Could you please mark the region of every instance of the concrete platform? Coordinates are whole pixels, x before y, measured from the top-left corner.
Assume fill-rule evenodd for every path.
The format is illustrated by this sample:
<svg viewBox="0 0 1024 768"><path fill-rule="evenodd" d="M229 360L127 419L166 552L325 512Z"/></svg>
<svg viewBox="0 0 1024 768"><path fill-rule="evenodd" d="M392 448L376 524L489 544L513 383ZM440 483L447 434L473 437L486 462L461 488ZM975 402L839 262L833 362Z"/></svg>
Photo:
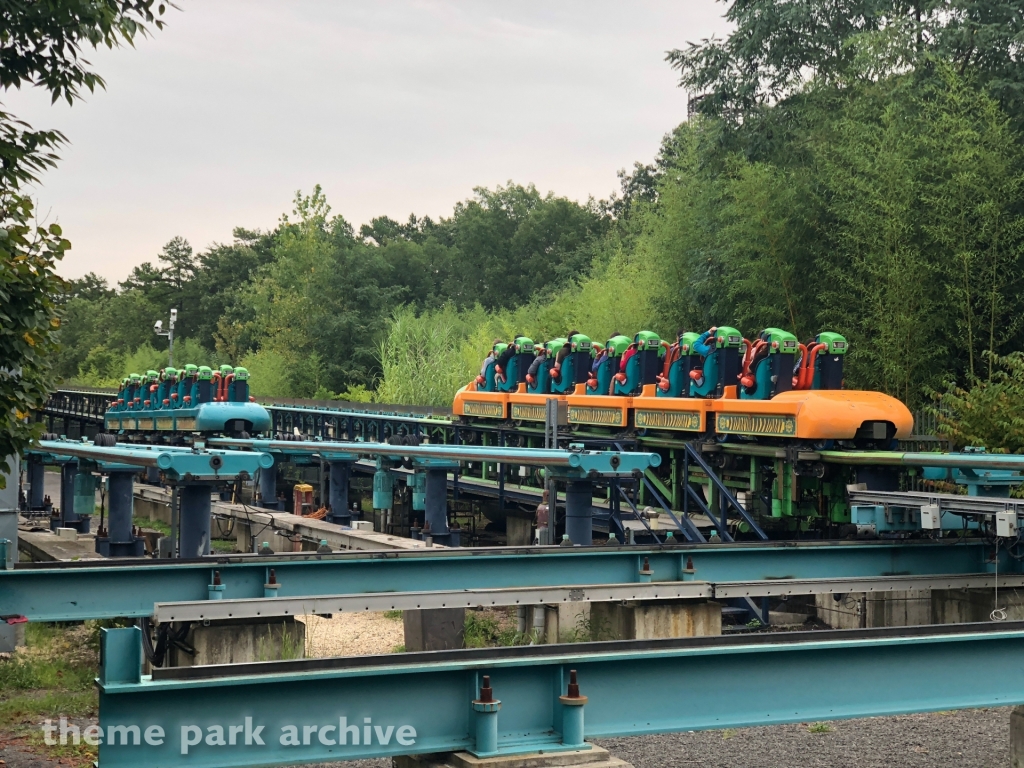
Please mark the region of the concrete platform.
<svg viewBox="0 0 1024 768"><path fill-rule="evenodd" d="M306 643L305 624L292 617L282 617L272 620L256 620L248 619L228 620L192 625L184 642L172 645L168 652L168 666L184 667L267 661L305 657L305 647Z"/></svg>
<svg viewBox="0 0 1024 768"><path fill-rule="evenodd" d="M253 506L214 501L211 508L213 515L230 519L233 523L221 523L220 531L229 527L241 553L251 551L248 544L254 534L257 548L264 540L276 551L291 551L292 543L277 535L277 531L306 537L310 548L315 549L316 543L324 539L333 550L412 550L426 548L425 542L369 531L360 531L324 521L300 517L289 513L266 510ZM135 515L170 523L170 491L159 487L137 484L134 489ZM215 519L212 528L213 538L218 538L218 523Z"/></svg>
<svg viewBox="0 0 1024 768"><path fill-rule="evenodd" d="M592 744L590 750L574 750L558 752L538 752L515 755L486 758L480 758L466 752L462 752L393 757L392 768L591 768L633 768L630 764L610 754L607 750Z"/></svg>
<svg viewBox="0 0 1024 768"><path fill-rule="evenodd" d="M91 534L78 536L77 540L58 536L48 531L32 531L31 527L38 527L26 521L19 525L18 538L18 550L26 554L30 560L36 562L69 561L104 558L95 551L95 537Z"/></svg>

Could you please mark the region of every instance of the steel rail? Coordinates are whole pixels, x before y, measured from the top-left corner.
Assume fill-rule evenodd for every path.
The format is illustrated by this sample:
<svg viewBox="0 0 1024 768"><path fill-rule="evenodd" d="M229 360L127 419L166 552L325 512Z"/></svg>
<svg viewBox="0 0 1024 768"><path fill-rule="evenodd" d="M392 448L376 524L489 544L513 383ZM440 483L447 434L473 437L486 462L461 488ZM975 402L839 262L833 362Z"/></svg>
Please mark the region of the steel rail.
<svg viewBox="0 0 1024 768"><path fill-rule="evenodd" d="M559 645L397 655L350 659L319 659L159 670L151 678L141 676L141 635L137 628L102 630L103 663L99 681L99 724L109 736L98 750L102 768L145 765L151 768L283 765L466 750L485 756L586 748L585 740L605 737L777 724L1024 703L1024 677L1019 661L1024 644L1024 624L1014 623L763 635L736 638L708 637L678 640ZM965 662L987 674L942 673L963 668ZM128 739L130 725L154 738ZM490 690L480 696L485 674Z"/></svg>
<svg viewBox="0 0 1024 768"><path fill-rule="evenodd" d="M716 583L722 582L894 576L964 576L994 571L991 546L982 541L961 542L947 541L760 543L603 547L480 548L323 554L233 555L179 561L153 560L16 564L14 570L0 571L0 615L23 615L36 622L150 616L156 603L206 600L216 570L220 573L224 599L262 598L273 568L282 598L383 592L440 591L526 587L558 587L570 584L608 585L640 582L646 561L652 582L670 582L690 579ZM997 569L1001 579L1021 573L1021 564L1001 550Z"/></svg>

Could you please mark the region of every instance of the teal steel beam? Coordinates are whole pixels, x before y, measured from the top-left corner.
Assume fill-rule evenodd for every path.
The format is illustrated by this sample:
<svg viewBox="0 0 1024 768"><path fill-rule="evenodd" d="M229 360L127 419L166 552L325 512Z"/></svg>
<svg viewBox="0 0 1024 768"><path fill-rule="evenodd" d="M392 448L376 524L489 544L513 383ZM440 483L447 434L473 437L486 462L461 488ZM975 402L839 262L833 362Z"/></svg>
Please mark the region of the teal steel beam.
<svg viewBox="0 0 1024 768"><path fill-rule="evenodd" d="M654 547L502 548L426 550L403 552L356 552L321 555L306 553L269 556L247 555L223 556L176 562L153 560L102 563L20 564L10 571L0 571L0 615L21 614L36 622L150 616L155 603L193 601L208 598L214 571L219 571L223 589L217 593L225 599L263 598L270 569L274 569L280 597L289 597L386 592L436 591L581 584L600 585L638 582L646 560L652 581L698 580L716 583L800 579L822 579L885 576L969 575L994 572L993 548L980 541L956 543L948 541L769 543L717 545L678 545ZM1021 574L1021 563L1000 552L998 574Z"/></svg>
<svg viewBox="0 0 1024 768"><path fill-rule="evenodd" d="M482 756L585 748L584 739L1024 704L1024 671L1018 662L1024 649L1024 624L1016 623L992 631L992 624L770 635L494 649L347 659L324 659L157 670L152 678L141 676L140 632L135 628L103 630L103 664L99 685L100 768L195 766L272 766L467 750ZM967 661L982 674L950 674Z"/></svg>
<svg viewBox="0 0 1024 768"><path fill-rule="evenodd" d="M603 476L627 476L661 464L660 454L634 452L548 449L530 449L502 447L431 445L400 446L383 443L312 441L289 441L225 438L211 438L207 443L216 446L299 455L317 454L328 460L354 461L361 456L383 456L398 460L403 458L477 462L488 461L547 467L560 475L583 478L593 473Z"/></svg>
<svg viewBox="0 0 1024 768"><path fill-rule="evenodd" d="M161 446L128 445L98 446L92 443L66 440L43 440L33 452L46 454L56 457L72 457L89 460L101 464L138 469L145 468L157 468L171 479L180 481L199 480L207 481L230 480L244 473L252 476L257 469L273 466L273 458L268 453L217 450L169 448Z"/></svg>

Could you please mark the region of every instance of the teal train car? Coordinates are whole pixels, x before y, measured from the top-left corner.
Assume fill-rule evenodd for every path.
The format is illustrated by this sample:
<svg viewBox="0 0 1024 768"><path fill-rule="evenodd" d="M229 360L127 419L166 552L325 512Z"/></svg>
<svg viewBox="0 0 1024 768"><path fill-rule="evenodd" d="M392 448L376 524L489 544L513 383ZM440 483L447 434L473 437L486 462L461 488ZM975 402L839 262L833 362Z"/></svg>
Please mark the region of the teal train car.
<svg viewBox="0 0 1024 768"><path fill-rule="evenodd" d="M249 372L244 368L225 365L216 370L208 366L190 365L180 369L169 367L160 371L150 370L144 375L134 373L122 380L116 400L110 403L104 418L105 431L113 433L168 432L246 436L271 431L271 418L269 412L253 400L249 393Z"/></svg>

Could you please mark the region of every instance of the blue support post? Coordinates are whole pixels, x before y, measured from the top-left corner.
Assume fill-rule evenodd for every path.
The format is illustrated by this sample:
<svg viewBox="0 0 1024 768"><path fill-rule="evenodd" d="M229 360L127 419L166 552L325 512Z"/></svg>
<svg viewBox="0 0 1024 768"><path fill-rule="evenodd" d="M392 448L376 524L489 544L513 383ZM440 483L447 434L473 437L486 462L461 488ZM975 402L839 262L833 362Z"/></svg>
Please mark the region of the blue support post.
<svg viewBox="0 0 1024 768"><path fill-rule="evenodd" d="M184 558L202 557L210 554L211 508L211 500L212 486L207 484L190 484L184 486L181 491L180 538L181 543L179 557Z"/></svg>
<svg viewBox="0 0 1024 768"><path fill-rule="evenodd" d="M449 531L447 515L447 471L443 469L428 468L426 472L425 491L425 516L424 535L428 535L426 529L429 523L429 534L437 544L447 545L449 541Z"/></svg>
<svg viewBox="0 0 1024 768"><path fill-rule="evenodd" d="M127 685L141 683L142 661L142 643L141 630L137 627L111 629L100 628L100 666L98 682L102 685Z"/></svg>
<svg viewBox="0 0 1024 768"><path fill-rule="evenodd" d="M78 462L67 462L60 466L60 518L55 520L56 526L51 520L50 527L77 528L83 523L75 512L75 477L78 473Z"/></svg>
<svg viewBox="0 0 1024 768"><path fill-rule="evenodd" d="M589 697L581 696L577 678L577 672L574 668L570 673L570 678L567 688L567 694L559 697L562 708L562 743L566 748L579 749L585 748L584 709Z"/></svg>
<svg viewBox="0 0 1024 768"><path fill-rule="evenodd" d="M42 461L39 457L30 457L27 463L27 478L29 486L28 504L30 510L42 510L44 506L44 499L45 467Z"/></svg>
<svg viewBox="0 0 1024 768"><path fill-rule="evenodd" d="M377 457L377 468L373 478L373 499L372 503L373 509L388 510L392 509L393 505L393 478L391 473L385 463L383 457Z"/></svg>
<svg viewBox="0 0 1024 768"><path fill-rule="evenodd" d="M130 470L110 471L108 478L108 521L106 531L96 536L96 551L104 556L113 557L142 557L145 553L145 542L143 537L133 535L133 488L135 472Z"/></svg>
<svg viewBox="0 0 1024 768"><path fill-rule="evenodd" d="M592 500L593 490L592 482L588 480L575 480L567 482L566 495L566 533L573 544L581 546L591 546L593 539Z"/></svg>
<svg viewBox="0 0 1024 768"><path fill-rule="evenodd" d="M479 698L471 702L474 714L475 740L474 754L479 757L494 755L498 753L498 713L501 707L501 701L494 699L489 676L484 675L481 682Z"/></svg>
<svg viewBox="0 0 1024 768"><path fill-rule="evenodd" d="M273 466L267 467L261 467L259 471L259 487L261 499L260 506L267 509L275 510L279 509L277 497L277 459L275 456Z"/></svg>
<svg viewBox="0 0 1024 768"><path fill-rule="evenodd" d="M330 512L327 519L329 522L349 526L352 519L348 501L349 489L350 462L331 460L329 464L329 498Z"/></svg>

